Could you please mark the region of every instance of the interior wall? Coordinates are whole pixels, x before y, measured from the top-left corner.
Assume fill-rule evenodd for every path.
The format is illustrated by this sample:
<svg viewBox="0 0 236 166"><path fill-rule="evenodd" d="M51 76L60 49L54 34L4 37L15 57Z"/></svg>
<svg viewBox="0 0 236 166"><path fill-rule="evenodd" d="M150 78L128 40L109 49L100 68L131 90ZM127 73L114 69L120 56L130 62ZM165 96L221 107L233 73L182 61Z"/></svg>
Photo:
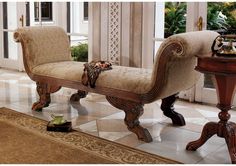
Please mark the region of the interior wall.
<svg viewBox="0 0 236 166"><path fill-rule="evenodd" d="M154 43L153 39L154 35L154 3L132 2L105 2L97 3L91 2L93 3L89 3L89 60L107 60L111 62L116 65L150 68L153 63L153 49ZM149 11L151 16L153 16L153 20L149 18L146 11Z"/></svg>

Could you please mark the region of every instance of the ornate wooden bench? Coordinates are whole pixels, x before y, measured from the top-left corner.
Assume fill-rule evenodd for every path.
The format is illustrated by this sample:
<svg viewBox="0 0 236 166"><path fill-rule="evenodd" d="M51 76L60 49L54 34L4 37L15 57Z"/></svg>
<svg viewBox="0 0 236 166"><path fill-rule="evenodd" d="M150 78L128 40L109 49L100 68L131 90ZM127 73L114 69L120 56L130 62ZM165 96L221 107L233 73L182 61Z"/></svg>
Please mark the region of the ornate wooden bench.
<svg viewBox="0 0 236 166"><path fill-rule="evenodd" d="M165 40L161 45L156 55L153 70L118 66L113 66L112 70L102 72L97 80L95 89L85 86L81 83L81 77L83 73L83 62L78 62L72 61L71 56L69 40L64 30L58 27L50 26L46 27L27 27L17 29L14 35L16 41L21 42L25 69L30 78L36 82L37 86L37 91L39 95L39 101L33 104L32 109L39 110L50 105L50 94L56 92L62 87L67 87L77 89L78 93L71 96L71 100L77 100L86 97L87 93L91 92L105 95L109 103L115 107L125 112L125 123L130 131L134 132L140 140L147 142L151 142L152 138L148 130L144 128L140 125L139 118L143 113L143 105L157 100L162 99L161 108L165 116L171 118L174 125L185 125L184 117L180 114L174 111L173 105L176 99L178 92L185 90L193 86L199 78L199 74L194 69L196 62L196 55L203 55L211 52L211 44L218 34L211 31L193 32L174 35Z"/></svg>

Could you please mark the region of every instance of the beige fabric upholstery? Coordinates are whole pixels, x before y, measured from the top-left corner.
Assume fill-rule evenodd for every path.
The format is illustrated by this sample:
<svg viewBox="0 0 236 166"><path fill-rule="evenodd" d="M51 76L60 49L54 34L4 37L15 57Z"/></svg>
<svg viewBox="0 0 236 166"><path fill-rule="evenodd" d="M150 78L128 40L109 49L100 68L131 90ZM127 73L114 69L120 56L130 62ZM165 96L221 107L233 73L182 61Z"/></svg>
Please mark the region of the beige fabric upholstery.
<svg viewBox="0 0 236 166"><path fill-rule="evenodd" d="M96 83L97 87L109 88L131 92L142 95L142 98L146 98L150 101L166 97L186 89L194 85L199 77L199 73L194 70L197 58L194 56L202 56L211 52L211 44L218 34L210 31L203 31L199 32L190 32L171 36L162 43L156 55L153 70L117 66L113 66L113 70L102 72L100 75ZM67 35L60 27L28 27L18 29L15 34L15 39L22 42L24 53L24 63L29 66L29 71L34 75L39 75L68 80L76 81L81 85L81 78L83 71L83 63L71 61L69 44ZM177 47L169 47L175 43Z"/></svg>
<svg viewBox="0 0 236 166"><path fill-rule="evenodd" d="M191 88L195 84L199 78L200 74L194 70L197 61L196 56L211 56L211 46L214 40L219 34L215 32L211 31L194 31L196 32L191 32L174 35L166 39L161 45L159 49L156 54L152 76L152 86L155 86L155 83L158 82L157 78L159 73L158 72L158 66L162 63L160 60L161 56L167 56L164 58L168 59L168 60L163 71L164 73L163 82L156 96L157 99L163 98L184 90ZM182 47L182 51L178 53L174 50L171 50L172 54L170 55L165 55L164 53L170 44L174 43L178 43Z"/></svg>
<svg viewBox="0 0 236 166"><path fill-rule="evenodd" d="M96 86L99 87L103 87L126 91L133 92L140 94L144 93L150 89L151 80L151 76L152 70L146 69L133 68L129 67L113 66L112 70L105 71L100 74L99 77L96 82ZM46 76L68 80L77 81L79 85L80 82L81 84L81 79L83 72L83 66L84 62L64 61L63 62L49 63L40 65L36 67L32 70L32 73L38 75Z"/></svg>
<svg viewBox="0 0 236 166"><path fill-rule="evenodd" d="M36 26L38 27L28 27L20 28L16 30L16 35L18 35L16 39L16 41L19 37L24 43L24 50L30 54L24 54L28 57L25 57L26 59L27 64L30 70L34 67L41 64L53 62L57 62L62 61L71 60L71 56L69 44L68 37L63 29L55 26L42 27Z"/></svg>

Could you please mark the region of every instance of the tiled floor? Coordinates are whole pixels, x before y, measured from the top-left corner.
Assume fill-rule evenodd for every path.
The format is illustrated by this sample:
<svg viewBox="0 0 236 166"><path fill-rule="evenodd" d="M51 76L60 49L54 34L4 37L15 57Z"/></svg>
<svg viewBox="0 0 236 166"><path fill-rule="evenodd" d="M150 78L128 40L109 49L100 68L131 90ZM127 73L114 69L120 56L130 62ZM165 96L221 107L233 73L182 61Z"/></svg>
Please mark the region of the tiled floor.
<svg viewBox="0 0 236 166"><path fill-rule="evenodd" d="M48 108L46 108L41 112L31 112L31 104L37 100L36 88L35 84L25 73L1 69L0 70L0 105L8 108L47 120L51 120L50 113L60 113L64 114L66 119L72 121L73 128L94 135L152 153L156 154L182 162L191 164L198 163L230 163L230 159L224 139L214 136L204 145L195 152L187 151L185 149L187 143L198 138L204 124L210 121L217 121L219 111L215 107L179 101L175 105L176 111L184 115L187 125L182 127L175 127L171 125L171 121L164 116L163 115L160 109L160 101L145 105L144 110L144 114L140 117L141 124L149 130L154 140L152 143L145 143L137 140L136 135L135 135L128 131L123 121L124 117L124 112L113 107L105 100L104 96L93 94L89 94L86 98L81 100L80 103L70 103L69 98L72 93L77 91L64 88L58 92L52 95L52 102ZM231 110L231 120L236 121L236 112Z"/></svg>

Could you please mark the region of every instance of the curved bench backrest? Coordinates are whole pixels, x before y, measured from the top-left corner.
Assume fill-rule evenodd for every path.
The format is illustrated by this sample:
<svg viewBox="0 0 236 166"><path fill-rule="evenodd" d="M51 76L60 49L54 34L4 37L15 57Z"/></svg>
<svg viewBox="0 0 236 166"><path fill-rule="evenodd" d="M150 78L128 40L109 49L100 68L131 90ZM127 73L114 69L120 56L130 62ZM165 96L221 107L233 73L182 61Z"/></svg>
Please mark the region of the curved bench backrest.
<svg viewBox="0 0 236 166"><path fill-rule="evenodd" d="M215 39L219 34L215 32L211 31L194 31L196 32L191 32L174 35L166 39L161 45L157 52L154 64L152 76L152 85L149 92L142 96L145 101L152 101L156 99L164 98L181 91L187 89L191 88L197 81L200 75L199 73L194 70L197 60L196 56L211 56L211 48L212 44Z"/></svg>
<svg viewBox="0 0 236 166"><path fill-rule="evenodd" d="M22 45L24 62L26 70L27 72L27 69L31 71L35 66L46 63L54 62L71 60L71 55L69 42L68 37L63 29L59 27L53 26L48 26L40 27L34 26L36 27L25 27L17 29L14 35L15 40L19 42L20 41Z"/></svg>

